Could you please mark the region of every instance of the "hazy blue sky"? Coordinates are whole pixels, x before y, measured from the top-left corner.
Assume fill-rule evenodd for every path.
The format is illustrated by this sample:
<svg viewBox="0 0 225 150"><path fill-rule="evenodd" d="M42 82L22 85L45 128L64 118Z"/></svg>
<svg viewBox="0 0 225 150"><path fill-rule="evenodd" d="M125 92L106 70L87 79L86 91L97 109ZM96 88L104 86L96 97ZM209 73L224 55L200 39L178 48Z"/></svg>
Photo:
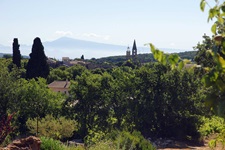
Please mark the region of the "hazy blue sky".
<svg viewBox="0 0 225 150"><path fill-rule="evenodd" d="M0 0L0 44L8 46L11 46L13 38L15 37L19 38L20 44L26 44L31 45L35 37L39 36L44 41L49 41L54 40L62 36L66 36L81 39L105 43L124 45L132 45L133 39L136 39L138 45L143 47L143 44L151 42L157 46L155 47L165 48L186 49L190 50L200 41L202 41L202 36L204 33L211 34L210 29L211 23L207 23L207 12L202 13L199 7L200 0Z"/></svg>

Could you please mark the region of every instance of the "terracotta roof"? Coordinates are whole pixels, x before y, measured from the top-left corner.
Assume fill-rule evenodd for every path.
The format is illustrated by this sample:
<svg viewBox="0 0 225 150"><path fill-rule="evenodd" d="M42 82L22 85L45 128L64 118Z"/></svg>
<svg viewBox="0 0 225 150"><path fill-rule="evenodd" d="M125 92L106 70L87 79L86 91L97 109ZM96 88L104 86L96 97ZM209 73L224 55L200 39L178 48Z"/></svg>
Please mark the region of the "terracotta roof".
<svg viewBox="0 0 225 150"><path fill-rule="evenodd" d="M70 84L70 82L68 81L54 81L47 86L50 88L69 88Z"/></svg>

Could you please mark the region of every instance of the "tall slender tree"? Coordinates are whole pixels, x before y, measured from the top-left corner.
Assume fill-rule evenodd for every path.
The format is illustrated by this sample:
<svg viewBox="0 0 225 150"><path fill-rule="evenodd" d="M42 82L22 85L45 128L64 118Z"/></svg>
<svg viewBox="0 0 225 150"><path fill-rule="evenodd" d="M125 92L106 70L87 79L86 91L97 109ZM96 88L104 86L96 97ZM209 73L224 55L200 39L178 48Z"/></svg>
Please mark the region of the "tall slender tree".
<svg viewBox="0 0 225 150"><path fill-rule="evenodd" d="M17 67L21 67L21 56L19 48L20 46L18 43L18 39L16 38L14 38L13 43L13 62Z"/></svg>
<svg viewBox="0 0 225 150"><path fill-rule="evenodd" d="M82 55L81 58L81 60L84 60L84 55Z"/></svg>
<svg viewBox="0 0 225 150"><path fill-rule="evenodd" d="M49 74L49 66L47 62L47 58L44 52L44 48L42 44L41 39L38 37L37 36L34 40L32 48L32 52L30 54L30 58L28 62L27 67L26 78L29 79L40 77L47 78L47 77Z"/></svg>

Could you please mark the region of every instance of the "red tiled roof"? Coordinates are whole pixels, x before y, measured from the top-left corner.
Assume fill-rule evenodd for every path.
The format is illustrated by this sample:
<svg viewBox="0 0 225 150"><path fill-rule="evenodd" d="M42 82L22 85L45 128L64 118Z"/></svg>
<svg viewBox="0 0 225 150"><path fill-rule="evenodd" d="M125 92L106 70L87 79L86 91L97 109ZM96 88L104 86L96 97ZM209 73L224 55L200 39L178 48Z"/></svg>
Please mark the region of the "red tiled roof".
<svg viewBox="0 0 225 150"><path fill-rule="evenodd" d="M47 86L50 88L69 88L70 84L70 82L68 81L54 81Z"/></svg>

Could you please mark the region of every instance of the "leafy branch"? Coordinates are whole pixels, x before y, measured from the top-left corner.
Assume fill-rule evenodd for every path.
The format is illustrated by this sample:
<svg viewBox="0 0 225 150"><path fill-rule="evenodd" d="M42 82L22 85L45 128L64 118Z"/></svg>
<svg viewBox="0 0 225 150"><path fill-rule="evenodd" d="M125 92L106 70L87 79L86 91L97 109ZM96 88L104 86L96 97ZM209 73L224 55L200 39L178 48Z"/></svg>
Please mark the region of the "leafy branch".
<svg viewBox="0 0 225 150"><path fill-rule="evenodd" d="M164 65L168 65L170 66L172 70L176 68L179 70L183 69L183 68L185 65L186 64L190 62L190 61L186 59L182 59L176 54L169 54L171 55L166 54L162 51L156 48L155 47L152 43L149 43L151 50L152 53L155 59L160 63Z"/></svg>
<svg viewBox="0 0 225 150"><path fill-rule="evenodd" d="M225 75L225 21L224 23L225 17L225 3L224 1L221 5L218 0L215 0L215 4L216 3L214 7L210 7L209 3L205 0L201 0L200 5L200 9L205 12L205 6L208 5L209 7L209 12L208 21L216 19L214 23L211 28L212 33L214 34L213 39L215 43L212 49L207 51L213 58L214 61L216 65L212 68L203 68L205 69L207 73L202 77L202 81L206 87L212 87L212 92L208 94L206 100L206 104L218 114L224 116L225 118L225 110L223 109L225 106L225 83L224 79ZM180 70L184 67L187 62L188 64L188 60L182 60L178 55L174 54L168 55L169 54L164 54L163 51L158 50L154 45L150 43L151 52L152 52L154 57L158 62L163 64L164 65L168 65L173 69L178 68L176 69Z"/></svg>
<svg viewBox="0 0 225 150"><path fill-rule="evenodd" d="M218 114L224 117L225 117L225 112L223 108L224 108L225 104L224 105L225 95L225 82L223 78L225 77L225 24L224 26L225 22L224 23L225 17L225 2L221 3L217 0L215 0L215 4L216 3L214 7L210 7L208 4L209 8L208 21L211 20L211 21L215 19L215 21L211 28L211 32L213 33L213 39L215 43L215 44L212 49L207 51L211 54L216 65L215 67L211 68L208 69L208 73L203 76L202 80L206 87L212 87L213 89L211 93L208 93L206 100L206 104L214 110ZM209 3L205 0L201 0L200 4L200 8L204 13L205 9L205 4Z"/></svg>

